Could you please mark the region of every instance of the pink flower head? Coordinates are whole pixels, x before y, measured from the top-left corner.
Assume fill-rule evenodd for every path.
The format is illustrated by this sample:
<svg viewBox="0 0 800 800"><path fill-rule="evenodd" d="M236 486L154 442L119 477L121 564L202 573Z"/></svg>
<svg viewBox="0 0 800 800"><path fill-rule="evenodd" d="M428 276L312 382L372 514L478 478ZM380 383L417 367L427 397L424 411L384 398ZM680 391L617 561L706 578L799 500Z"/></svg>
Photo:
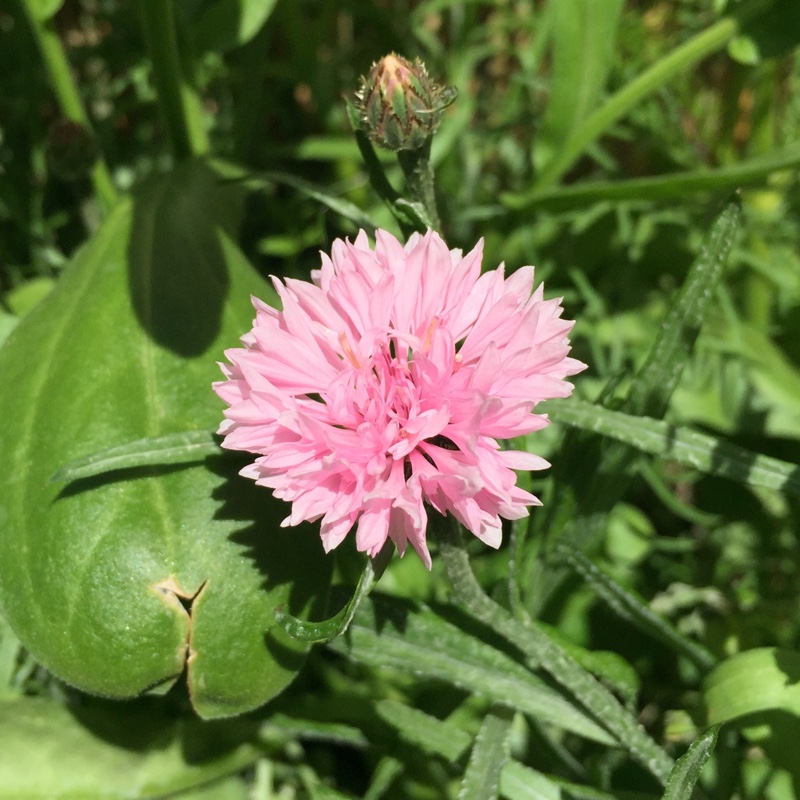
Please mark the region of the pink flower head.
<svg viewBox="0 0 800 800"><path fill-rule="evenodd" d="M501 518L520 519L540 500L517 486L515 470L538 470L549 466L545 460L528 452L499 449L498 440L527 434L548 425L547 417L531 412L538 401L570 395L573 386L564 379L586 367L568 356L571 321L561 320L560 300L544 300L541 285L533 292L534 268L525 266L505 279L503 266L481 275L482 241L467 256L448 248L435 232L412 236L405 247L389 233L378 230L373 251L363 230L353 242L337 240L312 282L272 279L284 307L281 312L254 298L257 314L252 331L241 338L245 347L225 351L232 366L221 365L226 378L213 388L229 406L220 429L226 448L261 454L240 473L274 490L275 496L293 504L284 526L321 519L321 536L326 552L338 546L356 523L356 548L375 557L389 536L403 555L409 540L429 569L432 561L426 544L427 506L455 517L486 544L496 548L501 542Z"/></svg>

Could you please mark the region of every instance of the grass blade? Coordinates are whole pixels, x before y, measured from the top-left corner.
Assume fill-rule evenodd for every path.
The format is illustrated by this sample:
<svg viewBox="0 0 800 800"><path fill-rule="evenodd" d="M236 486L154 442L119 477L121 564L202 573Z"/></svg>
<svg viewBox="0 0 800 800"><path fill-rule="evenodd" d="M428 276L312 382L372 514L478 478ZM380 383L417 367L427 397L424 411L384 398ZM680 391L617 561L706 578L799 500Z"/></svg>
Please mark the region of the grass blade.
<svg viewBox="0 0 800 800"><path fill-rule="evenodd" d="M615 122L626 114L644 98L655 91L677 74L690 68L707 56L721 48L736 35L739 29L739 22L730 16L717 22L665 56L612 96L584 122L582 126L570 137L542 171L529 194L503 198L504 202L520 207L530 204L530 198L550 189L569 169L586 149L593 142Z"/></svg>
<svg viewBox="0 0 800 800"><path fill-rule="evenodd" d="M618 181L597 181L562 187L528 197L523 205L516 195L508 195L503 198L512 209L534 207L551 211L564 211L603 201L652 200L656 201L683 198L690 194L725 190L732 191L742 186L762 182L774 172L800 167L800 148L793 146L776 153L715 169L693 170L657 176Z"/></svg>

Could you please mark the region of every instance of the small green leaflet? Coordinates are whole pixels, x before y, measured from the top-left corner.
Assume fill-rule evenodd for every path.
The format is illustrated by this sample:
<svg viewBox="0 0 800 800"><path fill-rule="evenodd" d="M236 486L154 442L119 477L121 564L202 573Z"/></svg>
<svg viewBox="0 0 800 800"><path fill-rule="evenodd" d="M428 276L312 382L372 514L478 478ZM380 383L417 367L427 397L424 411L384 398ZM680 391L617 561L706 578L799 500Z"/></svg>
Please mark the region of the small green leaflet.
<svg viewBox="0 0 800 800"><path fill-rule="evenodd" d="M713 751L717 740L719 724L708 730L704 735L693 743L685 754L678 760L669 777L662 800L690 800L695 785L699 777L701 769Z"/></svg>
<svg viewBox="0 0 800 800"><path fill-rule="evenodd" d="M224 453L211 432L204 430L190 430L158 437L143 438L121 445L102 450L64 465L50 478L50 482L70 482L114 471L139 467L195 463L207 457Z"/></svg>
<svg viewBox="0 0 800 800"><path fill-rule="evenodd" d="M327 620L317 623L303 621L289 614L281 606L275 609L276 620L290 636L303 642L318 643L330 641L345 632L353 619L360 603L370 592L385 570L394 552L394 543L389 539L375 559L368 558L352 598L337 614Z"/></svg>

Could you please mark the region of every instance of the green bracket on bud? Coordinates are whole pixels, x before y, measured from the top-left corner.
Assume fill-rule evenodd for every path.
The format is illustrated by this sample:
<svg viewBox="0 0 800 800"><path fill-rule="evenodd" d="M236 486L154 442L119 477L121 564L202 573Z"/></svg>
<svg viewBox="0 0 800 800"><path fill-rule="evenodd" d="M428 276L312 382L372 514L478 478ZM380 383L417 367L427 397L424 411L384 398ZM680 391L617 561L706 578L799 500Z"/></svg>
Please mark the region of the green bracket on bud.
<svg viewBox="0 0 800 800"><path fill-rule="evenodd" d="M442 87L431 80L424 65L418 58L413 63L393 52L373 64L367 76L362 78L360 88L356 95L356 104L359 114L360 125L373 142L384 148L395 151L420 149L427 143L439 124L442 111L456 99L457 91L455 87Z"/></svg>

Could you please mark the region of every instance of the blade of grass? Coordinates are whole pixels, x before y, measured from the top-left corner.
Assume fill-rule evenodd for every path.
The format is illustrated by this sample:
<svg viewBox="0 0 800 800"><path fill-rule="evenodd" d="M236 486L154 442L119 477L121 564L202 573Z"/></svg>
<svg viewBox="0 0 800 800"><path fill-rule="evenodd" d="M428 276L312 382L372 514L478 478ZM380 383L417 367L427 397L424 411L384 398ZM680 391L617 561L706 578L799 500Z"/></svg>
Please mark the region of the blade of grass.
<svg viewBox="0 0 800 800"><path fill-rule="evenodd" d="M695 170L665 175L618 181L593 182L564 187L530 196L506 195L501 198L509 208L518 209L535 207L552 211L568 210L603 201L648 200L665 200L683 198L690 194L726 190L732 191L744 185L763 182L773 173L781 170L796 169L800 164L800 147L793 146L779 152L716 169Z"/></svg>
<svg viewBox="0 0 800 800"><path fill-rule="evenodd" d="M77 86L73 78L65 52L53 21L38 14L36 8L36 0L23 0L22 4L48 73L59 106L65 117L91 132L91 125L82 104ZM103 156L99 156L92 168L92 183L103 210L107 212L116 202L118 196Z"/></svg>
<svg viewBox="0 0 800 800"><path fill-rule="evenodd" d="M178 49L178 35L174 2L170 0L154 3L144 0L137 0L136 4L142 32L152 64L154 82L156 87L159 106L173 153L176 159L181 160L205 154L210 149L200 99L183 70Z"/></svg>
<svg viewBox="0 0 800 800"><path fill-rule="evenodd" d="M582 126L571 136L542 170L529 194L516 196L517 207L529 204L530 199L554 186L591 144L615 122L626 114L645 97L652 93L679 73L690 68L709 55L726 45L739 32L739 21L729 16L718 21L665 56L612 96L584 122Z"/></svg>

